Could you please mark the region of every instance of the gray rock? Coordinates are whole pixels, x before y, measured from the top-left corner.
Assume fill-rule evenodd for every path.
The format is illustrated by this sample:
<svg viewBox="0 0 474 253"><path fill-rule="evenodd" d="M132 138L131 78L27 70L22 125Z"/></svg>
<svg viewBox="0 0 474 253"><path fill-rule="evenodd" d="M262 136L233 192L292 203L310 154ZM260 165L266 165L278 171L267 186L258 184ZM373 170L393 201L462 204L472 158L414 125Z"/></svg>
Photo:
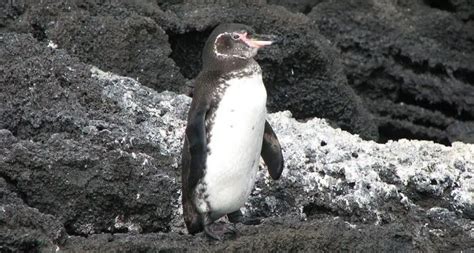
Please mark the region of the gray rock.
<svg viewBox="0 0 474 253"><path fill-rule="evenodd" d="M383 217L389 215L383 210L386 203L393 202L408 205L426 205L430 202L429 207L443 207L472 219L474 180L470 179L474 166L474 145L456 142L450 147L425 141L415 141L403 140L381 144L362 140L358 137L337 129L331 128L324 120L314 119L305 123L300 123L291 118L289 113L271 114L270 121L280 136L280 140L285 149L284 155L288 169L283 172L282 179L276 184L265 179L264 172L260 178L265 184L257 184L264 196L258 199L256 203L265 203L267 196L279 196L281 191L291 190L291 195L282 195L267 206L284 206L303 207L304 210L293 210L302 214L311 214L312 205L320 203L317 207L334 214L351 217L359 211L366 212L364 218L381 224ZM285 208L271 210L276 214L283 214L289 211ZM306 213L304 207L309 207ZM320 143L326 143L323 147Z"/></svg>

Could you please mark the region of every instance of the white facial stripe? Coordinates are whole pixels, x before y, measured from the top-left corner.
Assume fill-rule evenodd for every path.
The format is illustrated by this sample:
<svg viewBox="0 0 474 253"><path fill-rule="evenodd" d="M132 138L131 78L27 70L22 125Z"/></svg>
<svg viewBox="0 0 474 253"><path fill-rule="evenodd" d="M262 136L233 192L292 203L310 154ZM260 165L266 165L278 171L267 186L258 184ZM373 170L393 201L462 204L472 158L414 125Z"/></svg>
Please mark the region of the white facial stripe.
<svg viewBox="0 0 474 253"><path fill-rule="evenodd" d="M228 35L232 35L231 33L225 32L220 34L219 34L214 42L214 52L217 57L226 58L235 57L243 59L247 59L248 58L238 55L231 55L223 54L218 51L216 46L216 42L218 41L221 36Z"/></svg>

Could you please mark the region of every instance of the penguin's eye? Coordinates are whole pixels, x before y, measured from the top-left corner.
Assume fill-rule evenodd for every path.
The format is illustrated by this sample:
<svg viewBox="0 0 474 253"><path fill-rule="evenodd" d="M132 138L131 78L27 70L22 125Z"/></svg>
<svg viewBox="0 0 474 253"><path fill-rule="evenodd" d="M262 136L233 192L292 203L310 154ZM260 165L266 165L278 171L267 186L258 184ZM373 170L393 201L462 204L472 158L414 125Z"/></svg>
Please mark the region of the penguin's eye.
<svg viewBox="0 0 474 253"><path fill-rule="evenodd" d="M240 38L240 34L236 33L232 33L231 38L234 40L239 40Z"/></svg>

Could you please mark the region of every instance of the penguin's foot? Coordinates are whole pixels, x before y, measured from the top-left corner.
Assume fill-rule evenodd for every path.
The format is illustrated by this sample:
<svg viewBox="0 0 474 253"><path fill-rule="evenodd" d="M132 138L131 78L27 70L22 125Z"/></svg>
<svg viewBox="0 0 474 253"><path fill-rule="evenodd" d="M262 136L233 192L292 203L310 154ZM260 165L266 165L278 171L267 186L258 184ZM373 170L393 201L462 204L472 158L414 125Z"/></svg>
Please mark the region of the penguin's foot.
<svg viewBox="0 0 474 253"><path fill-rule="evenodd" d="M239 233L239 231L234 223L227 223L226 227L225 228L227 232L226 233L235 235Z"/></svg>
<svg viewBox="0 0 474 253"><path fill-rule="evenodd" d="M213 223L205 226L204 229L205 234L211 239L220 241L224 239L226 234L235 235L239 232L238 231L234 224L224 223Z"/></svg>
<svg viewBox="0 0 474 253"><path fill-rule="evenodd" d="M217 233L211 229L211 225L207 225L204 227L204 231L207 237L214 240L221 241L222 239L222 235L215 234Z"/></svg>
<svg viewBox="0 0 474 253"><path fill-rule="evenodd" d="M227 215L227 216L230 222L235 223L241 223L245 225L257 225L261 224L261 219L257 218L249 217L244 217L241 211L239 210L236 211L228 214Z"/></svg>

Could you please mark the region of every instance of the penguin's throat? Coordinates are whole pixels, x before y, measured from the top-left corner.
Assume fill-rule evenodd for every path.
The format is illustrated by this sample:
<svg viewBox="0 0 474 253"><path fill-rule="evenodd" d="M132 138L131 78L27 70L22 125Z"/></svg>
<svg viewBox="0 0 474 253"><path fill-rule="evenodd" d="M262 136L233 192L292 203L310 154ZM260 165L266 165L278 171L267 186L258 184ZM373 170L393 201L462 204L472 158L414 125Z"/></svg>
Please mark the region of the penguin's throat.
<svg viewBox="0 0 474 253"><path fill-rule="evenodd" d="M224 74L222 78L224 82L230 80L237 78L241 78L254 75L258 75L262 73L262 71L260 67L257 62L252 59L247 65L241 68L236 69Z"/></svg>

